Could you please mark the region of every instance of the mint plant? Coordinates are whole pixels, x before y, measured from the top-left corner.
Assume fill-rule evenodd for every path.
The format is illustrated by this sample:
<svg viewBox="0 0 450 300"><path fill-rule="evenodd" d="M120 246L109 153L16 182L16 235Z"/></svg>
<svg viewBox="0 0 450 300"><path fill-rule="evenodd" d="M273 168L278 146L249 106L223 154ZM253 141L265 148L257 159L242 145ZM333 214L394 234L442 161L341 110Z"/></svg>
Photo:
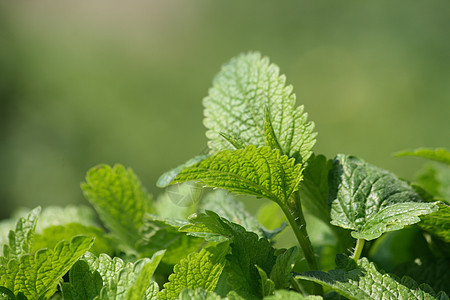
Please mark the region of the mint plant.
<svg viewBox="0 0 450 300"><path fill-rule="evenodd" d="M3 245L0 260L0 299L319 299L448 299L450 272L450 151L443 149L420 149L402 152L396 155L426 158L436 162L420 172L415 182L408 182L355 156L339 154L332 160L312 152L317 135L302 106L296 106L295 95L277 66L254 52L238 56L225 65L215 78L208 95L203 101L209 153L195 157L162 175L156 184L165 190L156 198L149 194L133 171L122 166L99 165L88 171L81 190L98 215L100 223L91 208L84 206L37 208L0 224L0 241ZM256 201L267 198L256 217L246 211L235 195L246 195ZM288 249L278 247L283 237L290 234L292 238ZM390 252L395 239L405 242ZM386 272L376 264L390 268Z"/></svg>

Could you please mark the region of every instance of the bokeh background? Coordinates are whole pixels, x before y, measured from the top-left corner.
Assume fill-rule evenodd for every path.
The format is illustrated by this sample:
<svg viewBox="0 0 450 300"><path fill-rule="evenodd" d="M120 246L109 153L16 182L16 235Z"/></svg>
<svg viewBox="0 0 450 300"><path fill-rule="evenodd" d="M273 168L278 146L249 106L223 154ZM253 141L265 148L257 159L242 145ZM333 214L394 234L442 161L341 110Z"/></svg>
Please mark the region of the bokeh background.
<svg viewBox="0 0 450 300"><path fill-rule="evenodd" d="M99 163L121 163L134 169L150 192L158 194L155 183L160 174L189 158L203 152L206 146L201 103L221 65L237 54L256 49L278 64L294 88L298 104L304 104L319 133L315 151L332 157L337 153L352 153L410 180L423 162L418 158L393 158L392 152L421 146L450 148L450 4L448 0L348 1L212 1L208 0L120 1L0 1L0 218L8 217L15 208L54 204L85 203L79 185L88 169Z"/></svg>

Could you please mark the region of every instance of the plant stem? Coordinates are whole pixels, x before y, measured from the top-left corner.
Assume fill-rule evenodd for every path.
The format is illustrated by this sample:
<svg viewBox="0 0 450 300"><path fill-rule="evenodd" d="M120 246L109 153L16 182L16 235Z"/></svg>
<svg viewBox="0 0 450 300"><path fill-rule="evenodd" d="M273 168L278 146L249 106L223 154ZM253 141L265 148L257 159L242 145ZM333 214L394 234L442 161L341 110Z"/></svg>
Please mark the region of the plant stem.
<svg viewBox="0 0 450 300"><path fill-rule="evenodd" d="M305 221L300 201L300 196L298 192L296 192L292 202L285 205L280 205L280 206L288 220L289 223L303 251L304 256L307 262L308 266L310 270L319 270L312 245L309 239L306 229L306 221ZM318 284L314 284L314 293L322 296L323 292L322 286Z"/></svg>
<svg viewBox="0 0 450 300"><path fill-rule="evenodd" d="M360 257L365 243L365 240L363 239L358 239L356 244L354 253L352 257L356 262Z"/></svg>

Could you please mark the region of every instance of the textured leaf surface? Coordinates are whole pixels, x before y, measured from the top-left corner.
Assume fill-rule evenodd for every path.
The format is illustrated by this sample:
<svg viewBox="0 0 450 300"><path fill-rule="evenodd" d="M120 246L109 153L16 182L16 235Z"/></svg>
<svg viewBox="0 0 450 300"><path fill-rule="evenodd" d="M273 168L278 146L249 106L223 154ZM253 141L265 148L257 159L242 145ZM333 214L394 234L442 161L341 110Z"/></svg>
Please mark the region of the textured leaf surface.
<svg viewBox="0 0 450 300"><path fill-rule="evenodd" d="M40 233L46 228L53 226L63 226L67 224L74 223L78 223L85 226L99 226L99 223L97 221L97 217L94 210L90 207L82 205L69 205L64 207L54 206L47 206L43 208L41 213L39 217L39 221L36 228L36 233Z"/></svg>
<svg viewBox="0 0 450 300"><path fill-rule="evenodd" d="M49 296L53 294L59 281L62 277L72 266L93 244L93 238L82 236L76 236L70 242L60 241L53 250L47 249L42 249L38 251L33 255L27 254L22 255L17 259L13 259L9 260L7 266L0 266L0 286L5 286L16 294L21 291L27 298L36 299L44 295Z"/></svg>
<svg viewBox="0 0 450 300"><path fill-rule="evenodd" d="M209 157L209 155L199 155L190 159L184 163L168 171L161 175L157 181L156 186L162 188L163 188L169 185L172 181L182 170L191 166Z"/></svg>
<svg viewBox="0 0 450 300"><path fill-rule="evenodd" d="M264 297L264 300L320 300L323 298L320 296L308 296L306 297L301 294L298 293L293 291L283 290L276 290L274 294L270 296Z"/></svg>
<svg viewBox="0 0 450 300"><path fill-rule="evenodd" d="M180 172L171 183L178 183L190 181L198 181L208 186L222 188L236 193L243 194L254 195L258 197L265 197L279 203L286 203L289 198L297 188L302 177L300 164L295 164L295 160L280 154L278 150L272 150L268 147L261 147L257 148L251 144L244 149L232 151L227 150L218 153Z"/></svg>
<svg viewBox="0 0 450 300"><path fill-rule="evenodd" d="M410 156L426 158L432 160L441 162L450 165L450 151L446 149L442 148L437 148L433 149L429 148L420 148L410 151L403 151L396 154L396 156Z"/></svg>
<svg viewBox="0 0 450 300"><path fill-rule="evenodd" d="M105 226L122 241L125 241L128 246L133 247L135 243L139 238L139 230L143 222L143 216L146 212L150 212L150 206L151 198L142 186L140 181L131 169L126 169L121 165L116 165L112 168L106 165L100 165L89 170L86 177L86 183L82 184L82 188L85 196L95 208L99 214Z"/></svg>
<svg viewBox="0 0 450 300"><path fill-rule="evenodd" d="M261 285L256 278L260 278L259 271L255 268L255 264L262 269L266 274L270 274L276 259L274 255L274 251L267 239L263 238L259 239L255 233L246 231L242 226L231 222L226 219L222 218L212 211L206 211L206 213L197 215L189 220L191 224L183 226L180 230L196 236L205 236L208 238L214 234L230 241L232 250L231 254L227 256L227 264L224 270L224 280L220 282L220 286L221 296L226 295L230 291L234 291L243 297L262 297L261 290Z"/></svg>
<svg viewBox="0 0 450 300"><path fill-rule="evenodd" d="M113 241L108 237L105 234L103 230L97 227L83 225L76 223L70 223L63 226L59 225L48 227L43 230L41 234L35 234L33 245L33 252L43 248L54 248L57 243L62 240L70 240L70 238L76 235L82 235L94 237L95 239L94 245L90 249L91 252L97 255L104 253L111 255L114 253L115 249L113 245Z"/></svg>
<svg viewBox="0 0 450 300"><path fill-rule="evenodd" d="M207 290L200 288L196 288L195 290L188 288L184 288L180 293L178 300L219 300L223 299L223 298L211 291L207 291Z"/></svg>
<svg viewBox="0 0 450 300"><path fill-rule="evenodd" d="M437 210L437 206L431 203L419 203L422 199L407 183L400 180L391 173L371 165L353 156L338 155L335 160L331 174L329 198L331 202L331 224L353 230L352 237L369 240L379 237L383 232L401 229L405 226L419 222L418 216L431 213Z"/></svg>
<svg viewBox="0 0 450 300"><path fill-rule="evenodd" d="M15 230L11 230L8 235L9 241L9 245L4 245L3 252L3 258L0 258L0 263L5 264L8 259L18 258L20 256L31 252L34 232L35 232L36 224L41 210L40 206L30 211L26 217L21 218L17 221Z"/></svg>
<svg viewBox="0 0 450 300"><path fill-rule="evenodd" d="M212 291L215 289L222 272L225 265L225 255L229 252L228 245L221 244L216 247L204 248L198 253L192 253L185 259L181 260L179 264L175 265L174 269L174 273L169 276L169 281L164 284L164 288L158 295L158 299L174 299L178 297L181 291L185 288L189 288L193 289L198 288L202 288L208 291Z"/></svg>
<svg viewBox="0 0 450 300"><path fill-rule="evenodd" d="M439 206L439 211L421 217L422 221L418 225L423 229L437 236L443 240L448 243L450 242L450 206L442 203L437 205Z"/></svg>
<svg viewBox="0 0 450 300"><path fill-rule="evenodd" d="M306 272L299 276L299 278L319 283L334 290L349 299L359 300L370 299L430 299L448 299L448 296L442 292L436 294L429 286L424 284L419 286L415 281L408 277L403 277L400 281L395 276L379 272L372 262L371 264L365 257L356 262L349 258L343 255L338 255L336 259L337 268L328 272L312 271Z"/></svg>
<svg viewBox="0 0 450 300"><path fill-rule="evenodd" d="M328 204L328 196L329 192L328 179L329 173L332 167L332 160L327 160L326 156L320 155L317 156L313 155L308 162L307 166L304 170L303 175L303 179L300 185L299 190L302 202L308 212L327 223L330 223L330 208Z"/></svg>
<svg viewBox="0 0 450 300"><path fill-rule="evenodd" d="M103 282L102 278L98 272L92 272L89 270L89 266L84 260L79 260L74 264L69 273L69 282L66 282L61 285L62 289L62 293L65 300L75 300L79 299L90 300L94 299L98 294L99 296L100 291L103 286Z"/></svg>
<svg viewBox="0 0 450 300"><path fill-rule="evenodd" d="M300 156L305 162L311 154L311 149L315 142L314 124L307 121L307 114L303 113L303 106L295 108L295 96L292 92L292 86L286 86L286 77L279 74L279 69L275 64L270 64L268 58L261 58L260 53L249 53L238 56L222 67L220 72L214 79L213 86L209 91L209 95L203 100L205 117L204 123L208 130L206 134L209 140L208 144L213 154L226 149L235 149L231 143L222 137L221 133L231 137L237 138L246 145L252 144L259 146L266 145L265 136L265 117L264 110L267 109L270 115L273 132L284 154L294 157Z"/></svg>
<svg viewBox="0 0 450 300"><path fill-rule="evenodd" d="M137 247L142 256L150 256L161 249L166 249L166 252L163 258L163 262L173 265L176 264L189 253L197 251L201 246L203 242L203 239L197 238L178 231L181 226L187 223L187 221L161 218L149 214L144 217L144 225L141 231L141 240L137 243Z"/></svg>
<svg viewBox="0 0 450 300"><path fill-rule="evenodd" d="M255 232L259 237L263 237L270 239L280 232L286 225L286 223L271 231L263 227L255 217L245 210L243 204L236 199L233 195L223 190L219 189L206 195L202 201L200 207L200 211L209 210L214 212L232 222L241 225L247 231Z"/></svg>
<svg viewBox="0 0 450 300"><path fill-rule="evenodd" d="M105 254L101 254L99 258L88 252L83 258L89 266L91 272L98 272L102 278L103 282L103 286L98 299L104 300L123 299L156 299L156 294L158 290L157 284L151 281L154 272L164 254L164 250L154 254L151 259L146 258L138 260L134 263L126 263L118 257L112 258Z"/></svg>
<svg viewBox="0 0 450 300"><path fill-rule="evenodd" d="M270 278L272 279L275 284L275 289L284 289L289 288L291 279L293 275L292 272L293 267L300 257L299 255L299 251L297 247L293 247L278 255L275 263L270 274Z"/></svg>

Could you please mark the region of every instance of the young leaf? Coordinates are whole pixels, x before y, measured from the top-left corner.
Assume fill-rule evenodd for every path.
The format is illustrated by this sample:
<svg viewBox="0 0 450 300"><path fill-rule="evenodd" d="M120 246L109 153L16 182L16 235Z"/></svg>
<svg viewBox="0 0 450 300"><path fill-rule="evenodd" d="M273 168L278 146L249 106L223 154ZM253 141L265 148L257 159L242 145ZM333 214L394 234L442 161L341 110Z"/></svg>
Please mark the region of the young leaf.
<svg viewBox="0 0 450 300"><path fill-rule="evenodd" d="M255 232L260 237L264 237L268 239L271 239L285 228L286 224L285 222L279 227L274 230L268 230L261 225L255 217L246 211L242 203L237 200L232 194L220 189L218 189L206 195L202 201L200 207L200 211L209 210L214 212L230 221L240 225L244 227L246 231Z"/></svg>
<svg viewBox="0 0 450 300"><path fill-rule="evenodd" d="M359 239L371 240L379 237L384 232L401 229L405 226L419 222L418 216L427 214L437 211L437 206L431 203L420 203L421 198L407 183L400 180L389 172L366 163L362 160L352 156L338 155L335 160L331 174L329 199L331 200L331 224L353 230L352 236Z"/></svg>
<svg viewBox="0 0 450 300"><path fill-rule="evenodd" d="M270 296L264 297L264 300L320 300L324 299L320 296L316 296L312 295L307 297L302 295L302 294L292 291L284 290L276 290L274 294Z"/></svg>
<svg viewBox="0 0 450 300"><path fill-rule="evenodd" d="M225 265L225 256L229 251L228 245L224 244L221 244L215 247L204 248L198 253L192 253L185 259L181 260L179 264L175 265L174 269L174 273L169 276L169 281L164 284L164 288L158 295L158 299L174 299L178 297L181 291L185 288L202 288L208 291L213 291L216 287L217 283Z"/></svg>
<svg viewBox="0 0 450 300"><path fill-rule="evenodd" d="M67 224L73 223L77 223L86 226L94 226L99 227L100 224L97 221L97 217L94 210L91 207L83 205L69 205L64 207L54 206L48 206L43 208L41 213L39 217L39 221L36 227L36 233L40 233L47 228L53 226L63 226Z"/></svg>
<svg viewBox="0 0 450 300"><path fill-rule="evenodd" d="M57 244L53 250L47 249L42 249L38 251L33 255L29 254L24 254L17 258L10 259L7 265L0 265L0 286L5 286L16 294L21 292L29 298L36 299L42 296L49 297L55 292L57 284L62 277L72 266L93 244L93 238L82 236L74 236L70 242L62 241Z"/></svg>
<svg viewBox="0 0 450 300"><path fill-rule="evenodd" d="M91 300L101 293L99 292L103 286L103 282L102 278L98 272L90 272L88 264L84 260L79 260L74 264L69 273L69 282L65 282L61 285L61 289L63 296L64 300L75 300L80 299Z"/></svg>
<svg viewBox="0 0 450 300"><path fill-rule="evenodd" d="M209 91L209 95L203 100L205 117L204 123L208 130L206 134L209 140L208 144L212 154L228 149L234 149L234 146L221 136L221 133L239 139L247 145L252 144L258 146L266 145L265 136L265 117L264 110L267 109L270 115L273 134L282 149L282 153L292 157L301 156L299 162L305 162L311 154L311 149L315 142L314 124L307 121L307 114L303 112L303 106L295 108L295 96L292 92L292 86L286 86L286 77L279 74L279 69L275 64L270 64L268 58L261 58L260 53L249 53L238 56L222 67L221 71L214 79L213 86Z"/></svg>
<svg viewBox="0 0 450 300"><path fill-rule="evenodd" d="M269 278L268 277L265 271L258 266L256 264L255 268L256 267L260 276L261 286L261 292L262 296L266 296L271 295L274 293L275 289L275 283Z"/></svg>
<svg viewBox="0 0 450 300"><path fill-rule="evenodd" d="M181 226L187 223L187 221L165 219L152 215L148 214L144 216L144 224L141 230L141 238L137 244L137 249L142 256L150 256L161 249L166 249L166 252L163 258L163 262L167 264L174 265L176 264L189 253L193 252L198 250L203 242L203 239L193 237L178 231Z"/></svg>
<svg viewBox="0 0 450 300"><path fill-rule="evenodd" d="M221 295L226 295L231 289L243 297L261 297L261 284L255 279L260 277L255 265L261 268L266 274L270 274L275 261L274 251L267 239L261 238L260 240L255 233L246 231L243 227L218 216L217 214L211 211L207 211L203 214L199 214L189 220L191 224L184 226L179 230L195 236L202 236L213 241L217 241L219 237L230 241L232 250L231 254L227 256L227 264L224 270L224 276L225 280L221 281L220 287Z"/></svg>
<svg viewBox="0 0 450 300"><path fill-rule="evenodd" d="M297 188L302 177L301 170L302 166L295 163L294 159L290 159L284 155L280 156L279 150L272 150L268 147L261 147L257 148L251 144L244 149L232 151L226 150L218 153L180 172L171 183L178 183L190 181L198 181L208 186L226 189L234 193L253 195L270 199L280 204L286 203L291 195Z"/></svg>
<svg viewBox="0 0 450 300"><path fill-rule="evenodd" d="M435 235L443 240L448 243L450 243L450 206L442 203L438 203L439 211L421 217L422 222L418 223L419 227Z"/></svg>
<svg viewBox="0 0 450 300"><path fill-rule="evenodd" d="M112 239L107 236L101 228L90 226L86 226L76 223L70 223L63 226L60 225L48 227L43 230L41 234L35 234L32 251L33 252L43 248L53 248L60 240L70 240L70 238L76 235L82 235L94 237L95 239L94 244L89 251L97 255L104 253L111 255L114 253L115 249Z"/></svg>
<svg viewBox="0 0 450 300"><path fill-rule="evenodd" d="M42 208L38 207L29 212L27 216L23 218L21 218L17 221L15 230L10 230L9 235L9 244L4 246L3 250L3 254L4 258L0 258L0 264L6 263L8 259L18 258L24 254L31 253L34 232L35 232L36 225L41 209Z"/></svg>
<svg viewBox="0 0 450 300"><path fill-rule="evenodd" d="M206 290L201 288L197 288L194 290L190 288L186 288L181 291L179 295L178 300L221 300L224 299L212 291L208 291Z"/></svg>
<svg viewBox="0 0 450 300"><path fill-rule="evenodd" d="M134 263L125 263L119 258L110 258L107 254L102 254L97 258L92 253L87 253L82 259L88 263L91 272L98 272L103 280L103 286L100 292L99 299L117 300L142 299L156 299L156 294L158 290L158 285L150 280L154 272L164 254L164 251L159 251L153 255L151 259L146 258L138 260Z"/></svg>
<svg viewBox="0 0 450 300"><path fill-rule="evenodd" d="M162 188L164 188L168 186L173 180L182 170L191 166L209 157L209 155L199 155L190 159L184 163L168 171L161 175L157 181L156 186Z"/></svg>
<svg viewBox="0 0 450 300"><path fill-rule="evenodd" d="M397 153L396 152L396 156L410 156L426 158L432 160L444 163L448 165L450 165L450 153L447 149L441 148L437 148L433 149L429 148L420 148L410 151L404 151Z"/></svg>
<svg viewBox="0 0 450 300"><path fill-rule="evenodd" d="M319 271L312 271L306 272L296 278L315 282L330 288L351 300L394 299L422 299L426 300L439 299L448 299L448 296L443 292L436 293L426 284L419 285L412 279L408 277L404 277L400 280L394 276L380 272L376 268L373 263L371 263L365 258L355 261L341 254L336 257L337 268L326 273Z"/></svg>
<svg viewBox="0 0 450 300"><path fill-rule="evenodd" d="M291 279L293 275L292 270L295 264L299 258L299 251L297 247L293 247L278 255L275 263L270 274L270 278L273 280L276 289L284 289L289 288Z"/></svg>
<svg viewBox="0 0 450 300"><path fill-rule="evenodd" d="M88 199L98 212L105 226L122 241L125 241L126 245L133 248L136 242L139 238L139 230L143 223L143 215L148 212L151 212L150 207L151 198L142 186L140 181L131 169L126 169L121 165L116 165L112 168L106 165L100 165L88 171L86 178L86 183L82 183L82 189L86 198Z"/></svg>

